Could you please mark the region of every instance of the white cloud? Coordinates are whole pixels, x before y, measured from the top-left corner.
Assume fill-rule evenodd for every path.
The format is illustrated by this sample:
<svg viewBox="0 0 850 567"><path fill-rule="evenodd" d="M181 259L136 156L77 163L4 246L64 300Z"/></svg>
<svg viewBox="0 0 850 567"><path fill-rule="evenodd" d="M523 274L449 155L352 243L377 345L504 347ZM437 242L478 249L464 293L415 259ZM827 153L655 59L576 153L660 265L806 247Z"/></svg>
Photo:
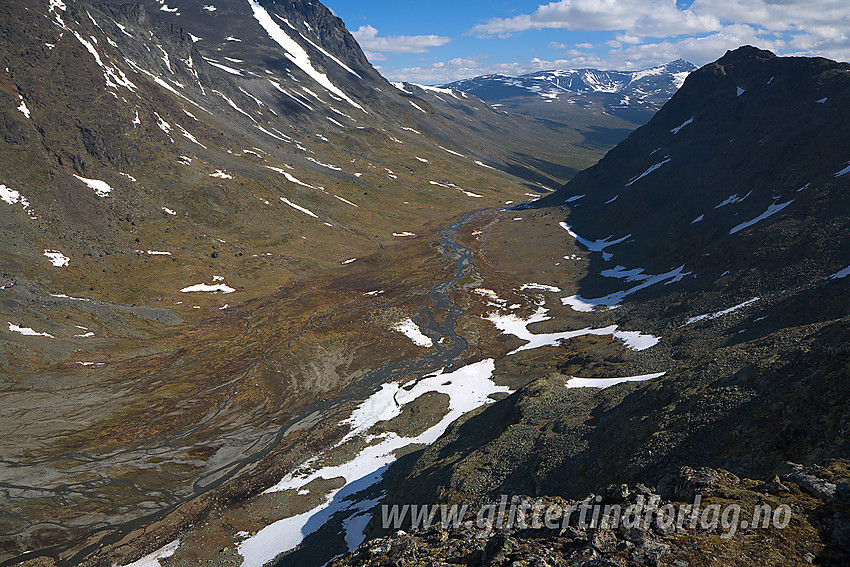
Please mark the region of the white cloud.
<svg viewBox="0 0 850 567"><path fill-rule="evenodd" d="M721 26L719 18L712 14L700 14L689 9L683 10L678 9L674 0L562 0L539 6L535 12L508 18L495 18L471 28L470 33L483 37L502 36L531 29L558 29L592 31L605 31L628 30L638 35L658 37L717 31Z"/></svg>
<svg viewBox="0 0 850 567"><path fill-rule="evenodd" d="M364 54L370 62L382 61L386 61L387 57L384 53L374 52L368 50L364 50Z"/></svg>
<svg viewBox="0 0 850 567"><path fill-rule="evenodd" d="M468 57L464 58L456 58L449 61L437 61L418 66L404 68L383 66L380 71L387 79L426 84L440 84L484 74L498 73L513 74L519 68L517 63L512 63L493 65L488 65L483 57Z"/></svg>
<svg viewBox="0 0 850 567"><path fill-rule="evenodd" d="M576 49L568 49L563 51L562 55L565 57L569 57L574 58L588 56L589 54L584 51Z"/></svg>
<svg viewBox="0 0 850 567"><path fill-rule="evenodd" d="M557 42L554 41L549 44L550 49L563 50L569 50L573 51L582 50L587 50L594 49L594 44L585 42L586 43L578 43L573 46L569 44L565 43Z"/></svg>
<svg viewBox="0 0 850 567"><path fill-rule="evenodd" d="M634 44L641 43L642 39L640 37L625 33L616 35L616 40L621 43L630 44Z"/></svg>
<svg viewBox="0 0 850 567"><path fill-rule="evenodd" d="M725 22L751 24L765 29L782 31L807 30L817 26L828 26L846 30L850 24L850 5L844 0L695 0L690 9L696 13L705 14L719 14Z"/></svg>
<svg viewBox="0 0 850 567"><path fill-rule="evenodd" d="M735 24L725 26L721 31L705 35L663 39L624 43L617 41L608 42L608 50L598 55L585 54L567 59L561 59L536 64L560 69L590 67L609 69L640 70L662 64L681 58L700 65L716 60L728 50L732 50L742 45L753 45L776 52L787 52L799 49L781 36L776 36L752 26ZM800 36L799 41L805 41ZM533 61L528 66L535 65Z"/></svg>
<svg viewBox="0 0 850 567"><path fill-rule="evenodd" d="M580 66L589 67L602 65L603 61L593 55L576 52L577 56L566 59L547 60L536 58L530 60L505 63L492 62L489 56L457 58L445 62L439 61L420 66L402 68L396 67L382 67L381 72L384 76L392 80L404 81L425 84L442 84L470 77L492 74L503 74L511 76L516 76L537 71ZM585 62L580 65L576 62Z"/></svg>
<svg viewBox="0 0 850 567"><path fill-rule="evenodd" d="M425 53L431 48L448 44L452 38L435 35L397 36L380 37L376 28L370 25L366 25L351 33L366 52L368 57L373 60L385 60L386 56L380 54Z"/></svg>
<svg viewBox="0 0 850 567"><path fill-rule="evenodd" d="M592 31L625 31L630 36L657 37L670 37L720 31L727 24L750 24L767 30L809 32L820 28L827 35L845 35L844 30L850 29L850 5L844 0L697 0L687 9L678 9L675 0L561 0L540 5L533 13L507 18L494 18L472 28L469 33L482 36L500 36L533 29L558 29Z"/></svg>
<svg viewBox="0 0 850 567"><path fill-rule="evenodd" d="M539 5L533 12L508 18L495 18L472 28L468 33L482 37L506 37L525 30L557 29L614 33L612 38L600 43L597 54L577 53L576 48L584 49L583 45L570 46L567 42L551 42L550 48L563 50L569 59L556 62L569 67L589 66L595 62L606 68L633 69L648 67L682 57L700 65L717 59L727 50L748 44L775 51L781 55L821 56L843 61L850 59L850 4L845 0L696 0L686 9L679 9L674 0L562 0ZM521 67L528 68L531 62Z"/></svg>
<svg viewBox="0 0 850 567"><path fill-rule="evenodd" d="M439 84L476 76L501 73L511 77L543 70L587 68L639 70L667 63L678 58L682 58L700 65L716 60L727 51L746 44L750 44L777 51L787 50L788 46L784 40L759 34L755 27L742 25L724 26L723 31L703 36L668 39L625 45L621 44L600 54L567 49L559 54L564 56L551 59L535 58L528 60L503 63L493 61L489 56L458 58L445 62L437 61L421 66L403 68L395 67L382 67L381 72L390 79L428 84Z"/></svg>
<svg viewBox="0 0 850 567"><path fill-rule="evenodd" d="M500 63L487 55L459 58L448 61L433 61L416 66L384 65L380 71L393 80L403 80L427 84L438 84L479 75L499 73L517 75L541 70L592 67L608 69L642 69L682 58L701 66L720 57L727 51L747 44L774 51L780 55L821 56L843 61L850 60L850 4L845 0L695 0L687 9L680 9L674 0L562 0L540 4L532 12L505 18L494 18L472 28L466 33L484 38L505 37L528 30L556 29L565 30L562 37L547 44L553 56ZM381 37L373 26L362 26L355 34L373 61L386 61L390 55L402 53L421 53L450 42L450 38L432 35ZM571 40L570 31L597 32L588 44L587 32L581 35L580 43Z"/></svg>
<svg viewBox="0 0 850 567"><path fill-rule="evenodd" d="M720 57L728 50L732 50L742 45L756 45L761 48L780 51L785 47L785 41L762 36L754 27L743 25L731 25L718 32L701 37L690 37L647 43L634 44L610 50L606 58L606 63L615 66L619 64L622 68L637 69L665 63L678 58L682 58L700 65L710 62Z"/></svg>

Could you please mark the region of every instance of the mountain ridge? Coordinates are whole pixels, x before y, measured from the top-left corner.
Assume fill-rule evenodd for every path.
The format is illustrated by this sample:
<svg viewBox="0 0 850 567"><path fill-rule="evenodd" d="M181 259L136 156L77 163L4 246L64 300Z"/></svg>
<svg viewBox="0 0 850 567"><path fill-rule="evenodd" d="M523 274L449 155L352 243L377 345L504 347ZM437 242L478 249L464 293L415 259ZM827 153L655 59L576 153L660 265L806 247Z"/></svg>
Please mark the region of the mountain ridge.
<svg viewBox="0 0 850 567"><path fill-rule="evenodd" d="M542 115L546 113L563 112L564 105L579 105L599 113L607 113L622 117L638 124L645 123L679 88L689 73L697 67L681 58L669 63L637 71L618 71L587 68L531 72L517 77L499 74L482 76L452 82L441 86L476 95L490 103L510 109L514 112Z"/></svg>
<svg viewBox="0 0 850 567"><path fill-rule="evenodd" d="M503 380L517 375L534 379L506 397L455 423L438 441L395 466L382 504L468 504L471 509L506 495L574 499L609 493L623 483L662 487L684 467L722 469L767 485L794 462L810 467L846 466L847 355L850 260L847 148L840 142L848 127L847 96L850 65L819 58L781 57L746 45L691 74L683 86L653 119L555 193L512 211L522 222L524 234L539 244L521 248L495 220L480 245L480 256L501 259L487 283L495 288L497 278L519 277L504 284L518 290L520 282L537 281L545 317L523 319L538 325L532 335L513 330L518 347L501 368ZM635 354L601 339L564 340L545 353L521 355L522 346L538 336L566 329L599 328L612 324L657 336L659 343ZM810 551L810 561L842 565L850 551L840 523L824 523L817 545L795 533L786 533ZM527 532L513 548L515 554L559 536L554 533ZM746 549L756 555L743 560L737 544L728 544L729 561L768 561L772 551ZM668 539L671 548L649 564L670 564L691 554ZM347 565L368 565L366 554L379 539L338 562ZM491 320L506 317L504 304L482 314ZM426 538L419 550L424 556L442 545ZM576 281L562 275L574 263L582 265ZM386 537L375 516L369 536ZM621 557L618 564L638 564L640 559ZM585 566L586 557L577 554L572 564ZM557 225L567 243L551 236ZM495 534L480 537L498 546ZM609 387L604 380L626 381ZM600 385L581 388L575 382Z"/></svg>

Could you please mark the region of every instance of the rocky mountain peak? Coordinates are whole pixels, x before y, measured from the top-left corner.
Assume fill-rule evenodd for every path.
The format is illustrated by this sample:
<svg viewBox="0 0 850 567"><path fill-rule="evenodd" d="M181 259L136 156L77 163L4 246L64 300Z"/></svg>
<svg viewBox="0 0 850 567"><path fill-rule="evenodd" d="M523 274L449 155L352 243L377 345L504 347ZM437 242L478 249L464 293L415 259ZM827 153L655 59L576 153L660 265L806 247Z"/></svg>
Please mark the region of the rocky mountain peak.
<svg viewBox="0 0 850 567"><path fill-rule="evenodd" d="M683 265L704 286L722 274L747 267L772 274L776 285L782 272L786 286L792 284L800 267L787 259L804 253L812 264L808 267L826 277L843 267L834 243L845 238L830 221L845 205L849 155L842 141L850 124L850 117L835 110L850 103L850 65L822 59L783 57L745 46L690 74L682 87L656 115L601 160L536 206L568 204L571 208L568 222L575 232L591 239L629 236L606 252L611 263L628 258L628 264L664 270ZM765 242L782 242L783 256L766 252L759 260L735 250L757 248ZM805 251L812 227L830 232L819 252ZM737 293L757 297L761 284L752 281L747 292L744 285Z"/></svg>
<svg viewBox="0 0 850 567"><path fill-rule="evenodd" d="M750 45L745 45L732 50L728 50L724 56L717 60L714 64L721 66L739 64L748 62L753 63L761 62L777 58L773 52L755 47Z"/></svg>

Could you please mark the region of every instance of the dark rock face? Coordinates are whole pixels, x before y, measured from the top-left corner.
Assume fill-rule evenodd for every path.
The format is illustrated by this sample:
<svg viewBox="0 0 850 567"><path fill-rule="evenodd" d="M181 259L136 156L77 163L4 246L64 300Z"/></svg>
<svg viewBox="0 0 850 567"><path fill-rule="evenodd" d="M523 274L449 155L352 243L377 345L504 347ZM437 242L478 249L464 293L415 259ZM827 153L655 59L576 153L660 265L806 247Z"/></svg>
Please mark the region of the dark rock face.
<svg viewBox="0 0 850 567"><path fill-rule="evenodd" d="M632 237L616 249L639 263L648 260L709 268L717 257L729 261L737 256L733 247L744 241L747 248L759 247L765 238L778 238L793 248L793 242L809 238L810 231L794 226L808 218L819 225L842 224L846 207L848 176L835 176L850 160L842 140L850 124L850 115L843 111L850 102L850 65L822 59L779 58L768 52L745 46L690 74L683 86L652 120L607 154L597 165L580 173L571 183L540 202L538 206L562 205L570 196L586 194L568 219L577 233L589 238L606 237L616 230ZM776 227L756 243L750 243L750 236L767 224ZM770 211L782 207L752 229L742 224ZM844 245L838 245L819 252L831 255Z"/></svg>
<svg viewBox="0 0 850 567"><path fill-rule="evenodd" d="M723 466L751 477L766 477L784 460L820 461L844 455L847 441L816 425L824 421L839 423L847 419L848 395L842 377L849 359L825 354L834 348L848 349L847 334L836 324L783 332L754 344L731 346L677 367L672 376L639 387L605 390L565 389L562 377L539 380L455 427L423 453L390 500L406 496L418 501L492 498L500 493L555 494L575 497L598 486L616 482L653 483L681 463L713 467ZM670 493L684 500L722 480L694 472L683 485L669 485ZM736 378L736 359L759 368L746 383ZM807 485L803 477L794 477L800 485Z"/></svg>
<svg viewBox="0 0 850 567"><path fill-rule="evenodd" d="M333 15L322 3L305 0L262 0L258 4L271 15L274 21L287 29L296 31L304 41L299 41L314 61L318 61L322 71L326 72L332 80L346 80L346 70L332 59L331 55L348 66L366 80L383 80L367 60L359 45L347 30L342 20ZM155 2L145 4L145 9L154 17L162 19L202 39L197 41L199 49L212 44L228 46L219 54L226 55L235 54L254 64L272 63L270 60L259 60L251 53L258 49L265 50L272 46L268 37L255 32L257 23L252 14L250 2L236 0L215 3L216 11L210 11L204 8L209 2L191 0L179 4L179 10L174 12L162 11L162 6Z"/></svg>

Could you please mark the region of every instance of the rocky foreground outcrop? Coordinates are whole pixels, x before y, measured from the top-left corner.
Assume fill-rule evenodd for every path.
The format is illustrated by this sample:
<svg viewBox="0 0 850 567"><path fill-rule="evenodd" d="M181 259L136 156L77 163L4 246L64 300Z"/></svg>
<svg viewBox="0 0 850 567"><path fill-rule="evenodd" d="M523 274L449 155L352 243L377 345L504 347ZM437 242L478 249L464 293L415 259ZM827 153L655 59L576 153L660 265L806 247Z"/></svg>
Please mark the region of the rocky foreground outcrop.
<svg viewBox="0 0 850 567"><path fill-rule="evenodd" d="M333 567L482 565L574 567L659 565L681 567L708 565L846 565L850 558L850 502L847 490L850 470L848 461L834 461L826 467L809 467L787 463L768 482L741 478L721 469L683 467L676 473L659 480L658 487L611 485L577 502L555 496L539 497L520 496L490 504L495 514L472 514L467 521L453 525L437 521L426 529L407 529L365 542L353 553L334 562ZM583 504L587 506L586 515L581 514Z"/></svg>

